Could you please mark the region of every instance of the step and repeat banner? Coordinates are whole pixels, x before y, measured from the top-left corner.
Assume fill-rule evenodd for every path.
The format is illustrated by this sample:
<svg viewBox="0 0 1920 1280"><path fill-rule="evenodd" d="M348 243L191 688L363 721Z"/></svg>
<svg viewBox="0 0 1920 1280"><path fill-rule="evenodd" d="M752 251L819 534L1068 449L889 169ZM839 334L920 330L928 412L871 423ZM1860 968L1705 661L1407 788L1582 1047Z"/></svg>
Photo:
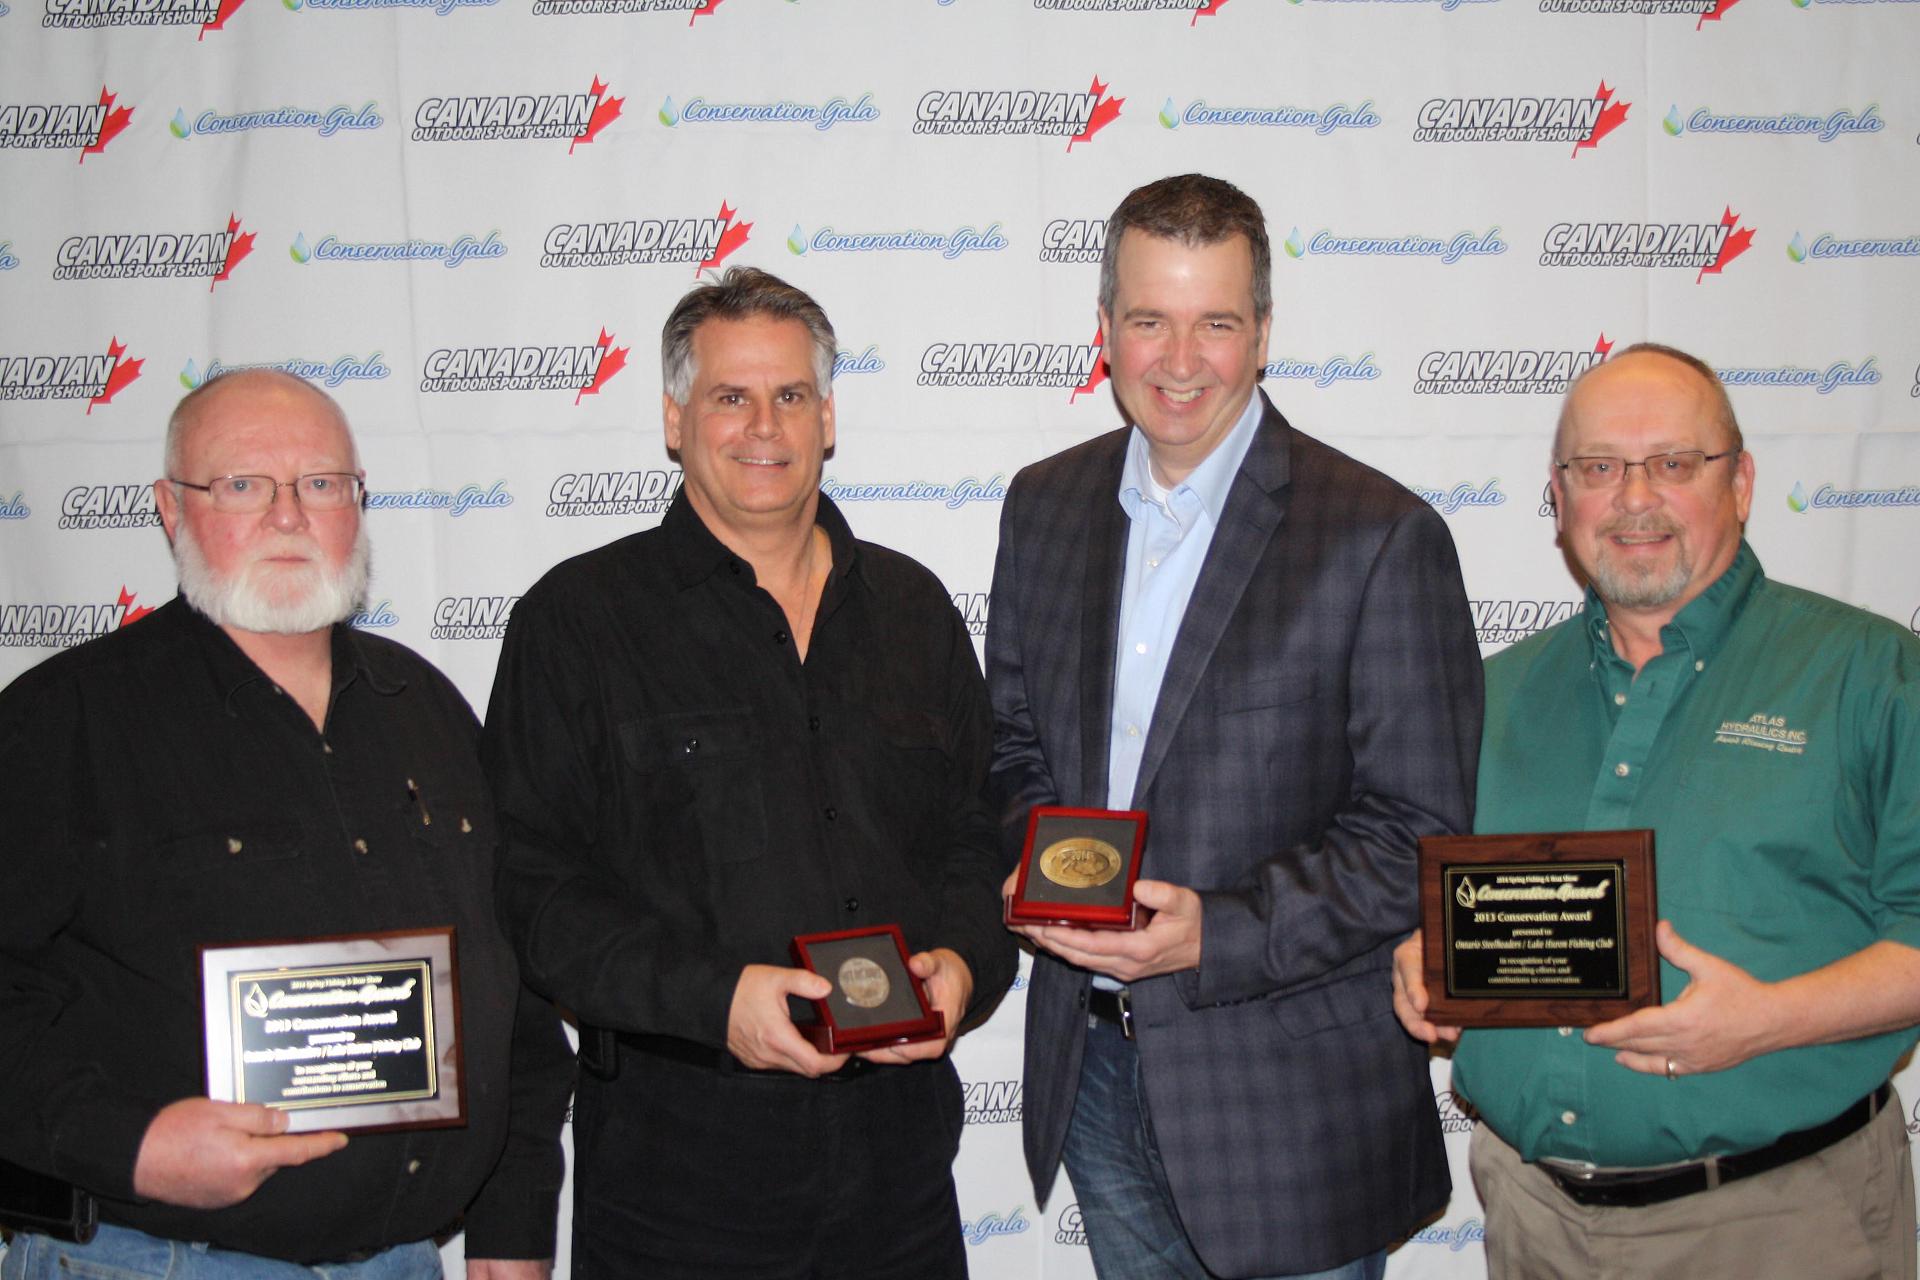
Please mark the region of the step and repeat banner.
<svg viewBox="0 0 1920 1280"><path fill-rule="evenodd" d="M815 293L838 327L838 441L824 484L862 536L905 550L939 573L977 638L985 632L999 501L1020 466L1119 424L1096 332L1095 295L1106 213L1139 182L1196 169L1229 178L1262 202L1275 244L1275 319L1263 386L1297 426L1394 475L1444 512L1459 545L1482 644L1489 652L1568 616L1579 599L1542 502L1552 421L1566 380L1629 342L1651 338L1693 350L1722 370L1758 460L1751 536L1770 572L1920 627L1920 11L1911 0L230 0L0 0L0 682L169 598L174 578L151 498L166 413L184 391L222 370L271 366L326 386L353 419L369 480L375 585L359 622L421 650L484 708L502 633L519 594L554 561L657 522L681 479L661 440L657 334L671 303L698 278L735 263L766 267ZM995 1279L1092 1275L1068 1184L1037 1207L1019 1155L1022 988L957 1049L970 1123L957 1168L974 1274ZM1454 1147L1456 1193L1447 1213L1393 1255L1394 1277L1481 1275L1480 1212L1464 1172L1469 1128L1436 1061L1434 1099Z"/></svg>

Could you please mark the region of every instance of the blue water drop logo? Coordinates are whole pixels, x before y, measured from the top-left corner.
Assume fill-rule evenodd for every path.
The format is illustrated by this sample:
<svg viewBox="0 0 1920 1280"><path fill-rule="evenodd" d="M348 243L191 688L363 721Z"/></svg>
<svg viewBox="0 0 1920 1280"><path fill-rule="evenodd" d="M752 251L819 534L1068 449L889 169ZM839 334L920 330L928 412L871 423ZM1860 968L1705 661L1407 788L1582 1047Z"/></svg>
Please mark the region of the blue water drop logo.
<svg viewBox="0 0 1920 1280"><path fill-rule="evenodd" d="M290 256L294 262L304 265L310 260L311 253L303 232L299 232L289 248Z"/></svg>

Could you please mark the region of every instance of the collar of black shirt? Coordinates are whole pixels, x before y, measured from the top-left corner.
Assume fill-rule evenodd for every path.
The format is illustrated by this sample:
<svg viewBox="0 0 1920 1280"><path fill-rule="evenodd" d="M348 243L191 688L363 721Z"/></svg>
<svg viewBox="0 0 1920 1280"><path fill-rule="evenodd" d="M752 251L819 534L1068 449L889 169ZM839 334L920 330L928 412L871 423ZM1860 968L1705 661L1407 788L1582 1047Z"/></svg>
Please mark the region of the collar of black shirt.
<svg viewBox="0 0 1920 1280"><path fill-rule="evenodd" d="M237 646L224 630L178 595L149 621L180 628L204 656L209 673L231 712L233 695L252 682L268 680L266 674ZM372 692L388 697L404 690L407 683L402 667L388 647L363 635L346 623L336 623L331 630L332 679L335 696L362 677Z"/></svg>
<svg viewBox="0 0 1920 1280"><path fill-rule="evenodd" d="M755 583L753 567L730 550L708 529L682 490L676 495L662 520L661 529L666 536L677 585L683 590L720 573L736 573L748 587ZM865 569L857 553L857 542L846 520L832 500L823 493L819 495L815 523L827 533L834 563L825 589L831 594L848 574L857 573L865 582Z"/></svg>

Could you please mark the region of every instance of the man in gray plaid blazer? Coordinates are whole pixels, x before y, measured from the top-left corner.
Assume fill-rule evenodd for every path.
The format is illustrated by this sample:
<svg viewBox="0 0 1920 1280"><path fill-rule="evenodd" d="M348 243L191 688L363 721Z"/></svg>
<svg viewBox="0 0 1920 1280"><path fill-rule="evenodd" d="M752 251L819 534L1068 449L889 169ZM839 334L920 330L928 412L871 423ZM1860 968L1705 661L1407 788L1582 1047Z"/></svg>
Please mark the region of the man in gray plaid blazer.
<svg viewBox="0 0 1920 1280"><path fill-rule="evenodd" d="M1256 389L1271 320L1271 255L1259 206L1227 182L1189 174L1134 190L1108 221L1099 315L1116 397L1129 425L1022 470L1005 499L987 642L988 676L996 714L995 777L1010 849L1035 804L1147 809L1151 826L1136 898L1156 914L1136 933L1025 925L1037 951L1027 1009L1024 1144L1037 1195L1044 1204L1063 1154L1101 1277L1380 1276L1386 1246L1447 1203L1449 1180L1423 1046L1402 1032L1389 1003L1392 947L1416 924L1416 846L1419 836L1470 829L1482 676L1456 554L1442 519L1395 482L1294 430Z"/></svg>

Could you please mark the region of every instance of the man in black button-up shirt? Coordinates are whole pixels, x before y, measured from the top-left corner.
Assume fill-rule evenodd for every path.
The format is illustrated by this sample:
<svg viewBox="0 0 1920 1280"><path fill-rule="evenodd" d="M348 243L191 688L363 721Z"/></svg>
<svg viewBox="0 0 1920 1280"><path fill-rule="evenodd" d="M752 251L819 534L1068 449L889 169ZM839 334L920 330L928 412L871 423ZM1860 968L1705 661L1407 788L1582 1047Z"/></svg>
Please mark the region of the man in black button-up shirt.
<svg viewBox="0 0 1920 1280"><path fill-rule="evenodd" d="M0 694L0 902L0 1081L0 1159L94 1193L105 1227L86 1248L32 1235L16 1239L0 1271L11 1277L124 1273L116 1268L197 1259L194 1275L251 1276L262 1258L343 1263L338 1277L439 1275L436 1236L468 1212L469 1277L540 1277L549 1269L561 1172L558 1138L571 1068L557 1016L522 989L491 904L495 829L472 713L450 682L406 648L344 626L366 585L358 464L345 421L329 397L287 374L241 373L213 381L185 399L175 415L156 501L180 570L181 596L140 621L42 663ZM206 1098L198 946L453 926L458 959L466 1126L384 1134L286 1133L286 1113Z"/></svg>
<svg viewBox="0 0 1920 1280"><path fill-rule="evenodd" d="M682 461L684 486L660 525L557 566L515 608L493 693L484 748L506 829L501 903L530 984L578 1014L586 1040L576 1116L575 1268L587 1276L773 1274L965 1275L950 1165L962 1125L959 1086L945 1052L965 1015L997 998L1013 977L1013 945L999 924L999 857L982 794L991 716L970 639L939 582L916 562L855 537L817 485L833 439L832 330L813 299L763 272L735 269L681 301L663 334L665 439ZM827 979L791 965L787 947L795 935L897 923L950 1037L848 1057L820 1053L794 1028L794 1000L827 995Z"/></svg>

